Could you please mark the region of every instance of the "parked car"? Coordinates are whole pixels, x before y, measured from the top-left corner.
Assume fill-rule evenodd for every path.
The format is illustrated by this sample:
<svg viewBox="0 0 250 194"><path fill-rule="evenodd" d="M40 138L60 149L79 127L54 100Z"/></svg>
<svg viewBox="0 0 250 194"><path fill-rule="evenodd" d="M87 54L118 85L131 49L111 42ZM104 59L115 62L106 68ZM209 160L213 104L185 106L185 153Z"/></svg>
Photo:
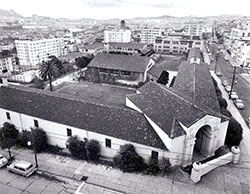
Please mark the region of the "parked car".
<svg viewBox="0 0 250 194"><path fill-rule="evenodd" d="M236 92L232 92L231 95L231 99L234 100L239 98Z"/></svg>
<svg viewBox="0 0 250 194"><path fill-rule="evenodd" d="M220 77L222 76L221 72L217 71L219 72L216 72L216 74L219 78Z"/></svg>
<svg viewBox="0 0 250 194"><path fill-rule="evenodd" d="M244 109L244 105L242 100L240 99L234 99L234 103L236 107L236 108L240 109Z"/></svg>
<svg viewBox="0 0 250 194"><path fill-rule="evenodd" d="M6 158L2 155L0 153L0 168L1 168L7 164L8 162L7 158Z"/></svg>
<svg viewBox="0 0 250 194"><path fill-rule="evenodd" d="M250 128L250 116L247 120L248 125Z"/></svg>
<svg viewBox="0 0 250 194"><path fill-rule="evenodd" d="M229 61L229 57L224 56L226 57L223 58L227 61Z"/></svg>
<svg viewBox="0 0 250 194"><path fill-rule="evenodd" d="M14 162L8 166L7 165L7 170L14 173L19 174L23 176L29 177L30 175L34 173L37 169L33 164L26 161L16 161Z"/></svg>
<svg viewBox="0 0 250 194"><path fill-rule="evenodd" d="M231 91L231 86L226 86L225 89L228 93L229 92Z"/></svg>
<svg viewBox="0 0 250 194"><path fill-rule="evenodd" d="M225 86L223 87L228 86L228 84L227 80L223 80L222 85Z"/></svg>
<svg viewBox="0 0 250 194"><path fill-rule="evenodd" d="M237 109L244 109L244 104L240 102L235 102L235 105Z"/></svg>

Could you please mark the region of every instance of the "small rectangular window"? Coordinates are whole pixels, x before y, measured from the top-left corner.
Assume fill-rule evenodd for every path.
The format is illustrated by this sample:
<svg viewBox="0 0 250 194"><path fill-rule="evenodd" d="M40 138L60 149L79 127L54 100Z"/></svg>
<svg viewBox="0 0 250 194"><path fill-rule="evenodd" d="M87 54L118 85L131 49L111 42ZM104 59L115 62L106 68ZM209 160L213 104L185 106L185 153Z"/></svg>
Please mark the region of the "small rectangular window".
<svg viewBox="0 0 250 194"><path fill-rule="evenodd" d="M158 159L158 152L154 151L152 151L151 156L153 159Z"/></svg>
<svg viewBox="0 0 250 194"><path fill-rule="evenodd" d="M121 71L121 75L130 76L130 72L126 71Z"/></svg>
<svg viewBox="0 0 250 194"><path fill-rule="evenodd" d="M34 125L35 127L39 127L39 124L37 120L34 120Z"/></svg>
<svg viewBox="0 0 250 194"><path fill-rule="evenodd" d="M105 139L105 141L106 147L112 148L111 147L111 140L109 139Z"/></svg>
<svg viewBox="0 0 250 194"><path fill-rule="evenodd" d="M72 136L72 130L68 128L67 129L67 136L70 136L68 137Z"/></svg>
<svg viewBox="0 0 250 194"><path fill-rule="evenodd" d="M11 120L10 113L8 112L6 112L6 116L8 120Z"/></svg>

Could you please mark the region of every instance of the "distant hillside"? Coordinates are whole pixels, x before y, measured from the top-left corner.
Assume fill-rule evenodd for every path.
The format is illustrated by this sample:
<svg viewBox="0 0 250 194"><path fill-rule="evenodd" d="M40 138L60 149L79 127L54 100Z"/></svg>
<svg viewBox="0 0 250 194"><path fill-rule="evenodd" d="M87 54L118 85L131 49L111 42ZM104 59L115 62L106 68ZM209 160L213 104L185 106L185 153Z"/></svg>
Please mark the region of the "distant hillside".
<svg viewBox="0 0 250 194"><path fill-rule="evenodd" d="M15 11L11 10L4 10L0 9L0 20L3 19L20 19L24 17L22 16L21 15L16 13Z"/></svg>

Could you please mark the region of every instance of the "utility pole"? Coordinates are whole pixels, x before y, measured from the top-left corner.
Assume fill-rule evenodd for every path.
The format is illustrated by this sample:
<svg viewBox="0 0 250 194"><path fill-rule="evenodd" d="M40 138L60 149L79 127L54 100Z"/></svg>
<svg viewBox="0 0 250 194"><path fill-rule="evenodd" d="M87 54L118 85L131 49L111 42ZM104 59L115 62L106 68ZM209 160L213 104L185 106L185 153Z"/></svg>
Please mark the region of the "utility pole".
<svg viewBox="0 0 250 194"><path fill-rule="evenodd" d="M215 73L216 75L217 66L219 55L219 51L217 50L215 57L216 61L215 66Z"/></svg>
<svg viewBox="0 0 250 194"><path fill-rule="evenodd" d="M235 80L236 68L236 66L234 66L234 70L233 77L231 85L231 89L229 95L229 99L231 99L231 94L233 90L233 87L235 83L234 84Z"/></svg>

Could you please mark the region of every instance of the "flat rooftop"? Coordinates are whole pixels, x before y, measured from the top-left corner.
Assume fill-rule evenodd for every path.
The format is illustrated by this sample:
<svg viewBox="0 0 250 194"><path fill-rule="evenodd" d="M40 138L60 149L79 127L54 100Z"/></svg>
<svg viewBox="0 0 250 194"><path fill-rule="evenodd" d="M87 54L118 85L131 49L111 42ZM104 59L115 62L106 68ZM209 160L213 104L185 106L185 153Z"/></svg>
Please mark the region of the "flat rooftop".
<svg viewBox="0 0 250 194"><path fill-rule="evenodd" d="M117 86L110 85L106 84L100 84L88 82L83 82L81 83L67 83L66 85L59 89L54 92L56 92L64 94L72 95L78 99L88 102L106 105L111 106L127 108L125 105L125 98L127 94L134 94L136 93L136 89L132 88Z"/></svg>

